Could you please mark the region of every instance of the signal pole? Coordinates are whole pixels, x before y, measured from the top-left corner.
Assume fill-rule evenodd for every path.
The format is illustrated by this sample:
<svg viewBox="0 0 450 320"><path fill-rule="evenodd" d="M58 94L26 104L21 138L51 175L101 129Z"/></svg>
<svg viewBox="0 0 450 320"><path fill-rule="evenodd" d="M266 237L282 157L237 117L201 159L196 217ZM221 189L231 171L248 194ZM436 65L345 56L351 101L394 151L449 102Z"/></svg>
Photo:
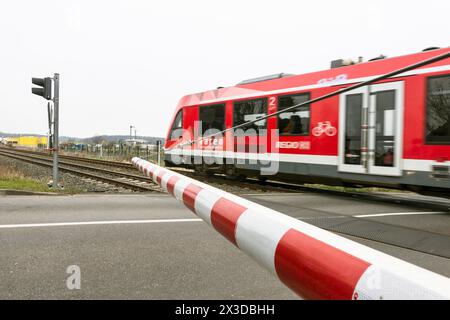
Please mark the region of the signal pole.
<svg viewBox="0 0 450 320"><path fill-rule="evenodd" d="M44 99L53 101L53 144L51 148L53 152L53 180L52 189L59 189L58 181L59 179L58 170L58 166L59 130L59 74L55 73L53 78L48 77L44 78L32 78L32 83L39 87L32 87L32 93L43 97ZM51 134L52 116L51 110L49 102L47 105L48 110L49 122L49 130ZM52 100L52 79L54 82L54 94Z"/></svg>
<svg viewBox="0 0 450 320"><path fill-rule="evenodd" d="M54 77L54 96L53 100L54 106L54 116L53 137L54 141L53 146L53 189L59 189L58 181L59 179L58 165L59 159L58 155L59 149L59 74L55 72Z"/></svg>
<svg viewBox="0 0 450 320"><path fill-rule="evenodd" d="M161 163L161 141L159 140L157 140L157 163L160 167Z"/></svg>

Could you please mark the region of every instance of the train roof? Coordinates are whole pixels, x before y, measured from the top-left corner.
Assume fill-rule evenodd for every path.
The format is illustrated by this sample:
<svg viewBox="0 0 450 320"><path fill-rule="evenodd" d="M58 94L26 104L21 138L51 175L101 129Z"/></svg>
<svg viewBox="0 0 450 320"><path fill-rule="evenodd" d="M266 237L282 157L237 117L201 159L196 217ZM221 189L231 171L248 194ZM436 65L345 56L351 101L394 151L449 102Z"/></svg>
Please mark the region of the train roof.
<svg viewBox="0 0 450 320"><path fill-rule="evenodd" d="M281 92L289 88L298 89L298 91L321 87L357 82L365 80L370 77L387 73L444 53L450 50L450 46L445 48L429 50L417 53L389 58L380 57L378 60L357 63L351 65L338 67L320 71L297 75L290 75L282 74L270 76L267 80L263 77L243 81L238 85L187 95L180 100L179 107L184 106L204 104L212 103L234 99L242 99L265 94L265 92L270 92L279 90ZM422 67L423 68L428 68L446 65L450 65L450 58Z"/></svg>

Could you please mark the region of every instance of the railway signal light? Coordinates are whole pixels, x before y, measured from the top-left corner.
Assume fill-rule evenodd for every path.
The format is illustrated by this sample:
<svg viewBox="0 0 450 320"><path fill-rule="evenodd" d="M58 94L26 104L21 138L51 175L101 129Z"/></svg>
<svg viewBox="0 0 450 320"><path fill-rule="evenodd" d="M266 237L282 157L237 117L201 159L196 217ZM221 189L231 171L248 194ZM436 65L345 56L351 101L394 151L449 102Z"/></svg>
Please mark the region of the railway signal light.
<svg viewBox="0 0 450 320"><path fill-rule="evenodd" d="M32 83L41 87L32 87L32 93L43 97L47 100L51 100L52 98L52 78L48 77L44 78L32 78Z"/></svg>
<svg viewBox="0 0 450 320"><path fill-rule="evenodd" d="M51 185L54 189L58 189L59 187L58 181L59 177L58 165L59 161L58 151L59 141L59 85L60 79L58 73L55 73L53 79L52 77L38 78L32 78L32 83L39 87L32 87L32 93L41 96L47 100L53 100L53 107L52 109L50 103L47 104L49 127L49 147L53 154L53 181ZM52 80L54 83L54 93L52 98Z"/></svg>

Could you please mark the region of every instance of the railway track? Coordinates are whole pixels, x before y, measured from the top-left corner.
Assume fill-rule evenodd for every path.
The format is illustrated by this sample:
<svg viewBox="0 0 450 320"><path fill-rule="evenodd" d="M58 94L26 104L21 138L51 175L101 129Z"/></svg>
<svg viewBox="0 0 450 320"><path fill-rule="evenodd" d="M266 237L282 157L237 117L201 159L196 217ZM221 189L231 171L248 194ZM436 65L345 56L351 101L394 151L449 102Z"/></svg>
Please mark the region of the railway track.
<svg viewBox="0 0 450 320"><path fill-rule="evenodd" d="M61 154L59 154L59 159L73 160L79 162L84 162L94 164L107 166L111 166L117 168L122 168L129 169L134 171L135 170L134 166L130 163L116 161L96 159L90 158L86 158ZM16 149L0 147L0 151L7 151L26 154L32 154L40 156L45 156L50 157L52 156L48 153L30 150Z"/></svg>
<svg viewBox="0 0 450 320"><path fill-rule="evenodd" d="M216 174L212 176L202 175L201 180L207 183L234 193L239 193L252 191L261 192L304 192L323 193L338 196L357 198L362 200L401 204L416 207L442 211L450 212L450 202L446 199L439 201L435 199L423 198L413 193L389 194L384 194L368 192L362 192L333 190L299 184L271 180L267 180L263 182L257 179L249 178L239 182L227 179L224 174ZM149 182L148 178L138 174L128 173L131 172L138 172L132 164L122 162L63 155L61 155L61 164L73 166L79 169L96 170L99 172L110 173L121 176L122 178L135 180L143 182ZM30 156L46 157L48 162L52 161L49 155L45 153L27 150L0 148L0 152L16 152ZM173 167L167 167L174 171L199 180L199 175L195 173L192 169ZM113 167L115 170L104 169L104 167ZM125 170L130 172L118 172L117 169ZM154 184L152 188L157 188Z"/></svg>
<svg viewBox="0 0 450 320"><path fill-rule="evenodd" d="M139 192L160 191L156 185L147 178L141 175L121 172L116 171L85 164L76 163L76 161L83 158L71 157L63 157L60 161L59 169L64 172L71 173L80 176L88 178L108 184ZM26 152L22 151L16 152L9 149L4 149L0 149L0 154L12 158L34 164L47 167L52 167L52 159L46 154L35 152ZM72 161L64 160L66 159L71 159ZM88 161L79 161L85 163Z"/></svg>
<svg viewBox="0 0 450 320"><path fill-rule="evenodd" d="M174 167L167 167L173 171L185 175L232 193L249 195L253 190L255 194L264 194L264 192L276 192L283 193L290 192L294 194L305 193L320 193L325 195L329 201L339 201L339 197L350 197L367 203L374 202L388 203L419 208L424 208L444 213L450 211L450 204L449 200L440 202L421 199L419 195L409 192L400 194L404 196L400 198L395 194L377 194L369 192L351 192L325 189L297 184L269 180L262 182L255 178L247 178L242 181L229 180L224 174L216 174L212 176L204 175L200 176L191 169ZM447 244L449 237L441 234L395 224L362 219L351 216L341 216L338 220L332 217L322 216L315 218L308 218L307 222L323 229L337 233L387 244L448 259L450 257ZM63 156L60 163L61 169L65 171L129 189L140 191L162 191L154 184L149 184L149 179L139 174L135 167L121 162L82 158L71 156ZM29 152L22 150L17 152L0 148L0 154L31 163L51 167L53 161L48 154ZM120 169L130 170L130 172L119 172ZM136 183L138 181L148 185L143 186ZM127 179L126 183L121 179Z"/></svg>

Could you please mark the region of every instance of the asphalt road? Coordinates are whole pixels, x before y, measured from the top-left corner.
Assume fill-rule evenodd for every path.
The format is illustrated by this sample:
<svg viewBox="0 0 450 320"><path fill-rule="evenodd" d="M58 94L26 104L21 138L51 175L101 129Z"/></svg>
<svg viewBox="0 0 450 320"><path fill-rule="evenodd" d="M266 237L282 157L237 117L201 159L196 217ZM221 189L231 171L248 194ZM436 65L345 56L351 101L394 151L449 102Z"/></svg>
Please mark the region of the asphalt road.
<svg viewBox="0 0 450 320"><path fill-rule="evenodd" d="M267 271L258 265L171 197L164 195L140 195L19 196L0 196L0 299L251 299L297 299L295 295ZM439 244L450 240L450 214L402 206L308 193L295 194L269 194L247 195L245 197L293 216L316 224L325 221L345 221L342 235L346 237L446 276L450 276L450 259L446 257L446 247ZM79 266L81 273L80 289L69 290L65 284L69 275L66 271L70 265ZM420 242L419 251L390 244L398 230L405 232L400 241L411 234L412 240L405 246L415 246ZM354 231L362 230L370 235L371 229L385 231L385 236L375 241L352 235ZM442 247L434 253L430 248L435 244ZM334 222L324 225L338 228ZM416 241L418 236L430 241Z"/></svg>

